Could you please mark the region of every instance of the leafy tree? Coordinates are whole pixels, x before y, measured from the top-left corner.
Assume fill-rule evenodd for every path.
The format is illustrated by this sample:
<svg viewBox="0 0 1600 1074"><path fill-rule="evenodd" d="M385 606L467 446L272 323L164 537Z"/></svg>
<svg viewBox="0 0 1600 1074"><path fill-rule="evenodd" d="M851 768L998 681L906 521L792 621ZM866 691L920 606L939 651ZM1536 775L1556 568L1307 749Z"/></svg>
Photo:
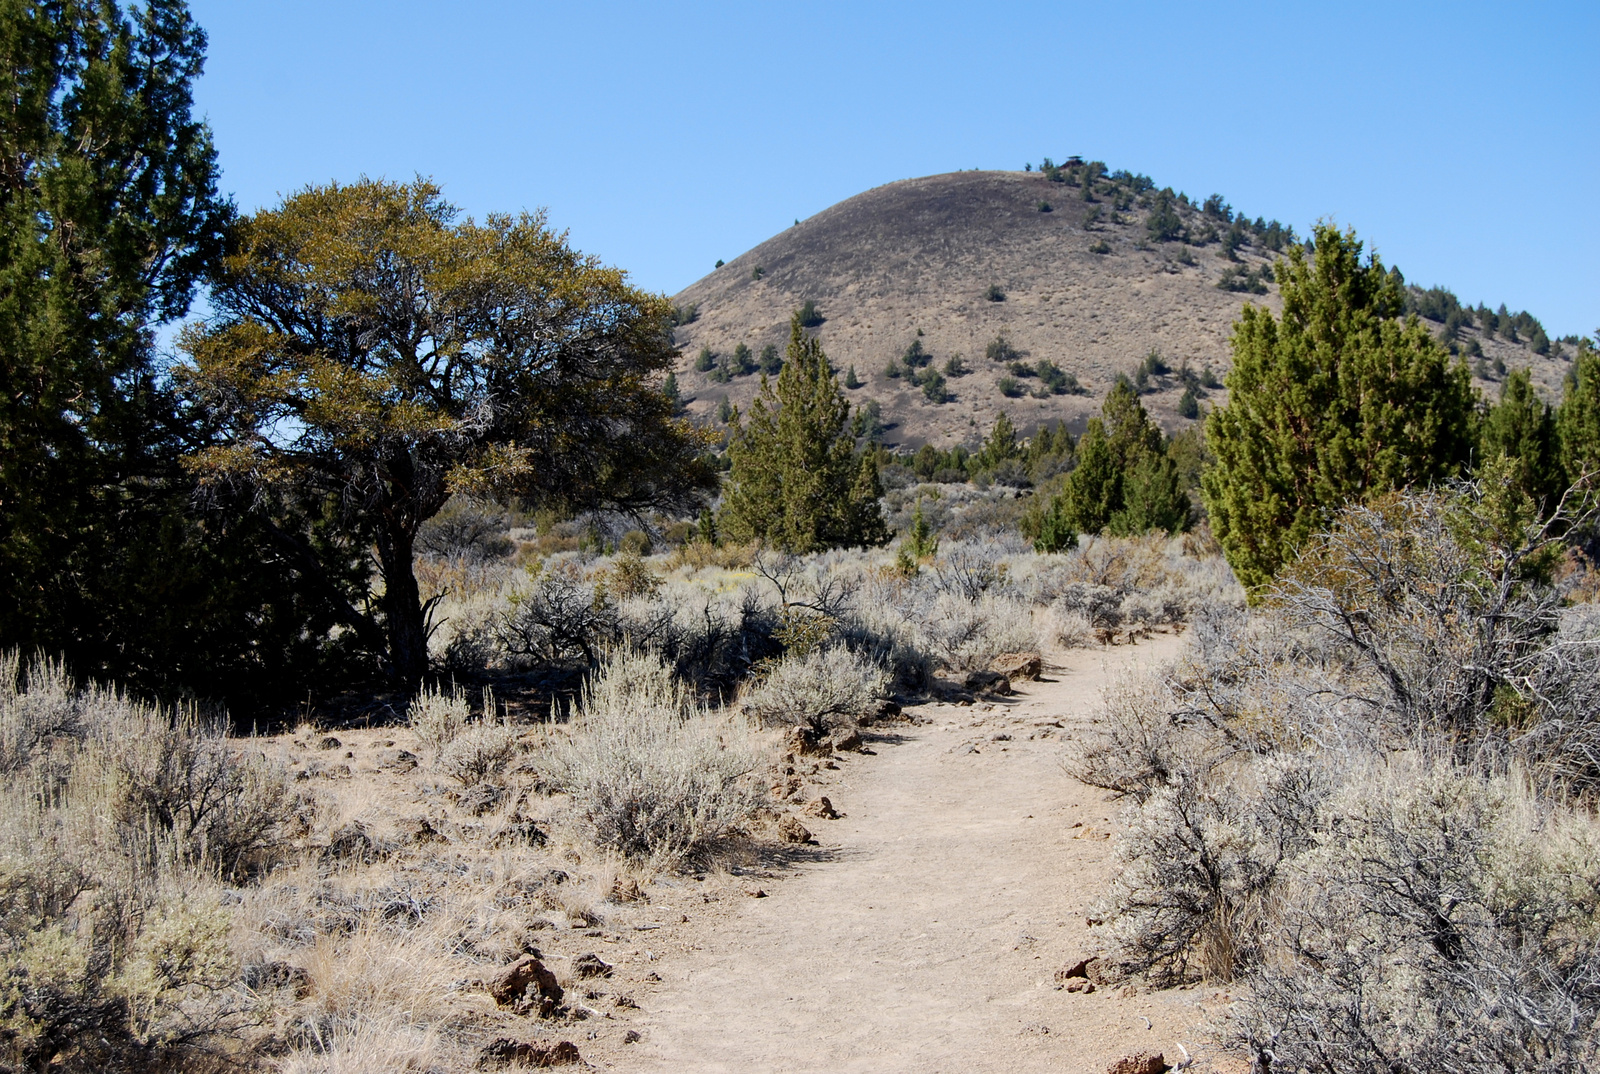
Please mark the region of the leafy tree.
<svg viewBox="0 0 1600 1074"><path fill-rule="evenodd" d="M1247 586L1263 585L1340 506L1408 486L1425 485L1458 474L1471 457L1474 402L1468 371L1462 363L1451 364L1444 349L1417 319L1398 320L1403 298L1375 255L1363 264L1356 236L1324 224L1316 229L1312 258L1296 246L1278 272L1284 303L1281 321L1264 309L1246 304L1231 340L1235 363L1227 379L1229 403L1206 418L1206 438L1216 460L1203 476L1203 493L1212 525L1238 578Z"/></svg>
<svg viewBox="0 0 1600 1074"><path fill-rule="evenodd" d="M770 343L765 345L760 353L759 364L760 371L766 374L775 375L780 371L782 364L782 358L776 345Z"/></svg>
<svg viewBox="0 0 1600 1074"><path fill-rule="evenodd" d="M716 364L715 356L708 346L703 346L697 354L693 368L698 372L709 372L715 368Z"/></svg>
<svg viewBox="0 0 1600 1074"><path fill-rule="evenodd" d="M1176 408L1178 416L1188 419L1194 419L1199 417L1199 405L1198 400L1192 387L1186 387L1179 399Z"/></svg>
<svg viewBox="0 0 1600 1074"><path fill-rule="evenodd" d="M309 188L244 221L213 288L214 318L181 338L190 361L178 371L186 391L216 428L216 441L195 462L208 484L284 490L332 504L337 527L373 547L383 595L342 589L340 617L406 689L416 690L427 669L427 617L412 565L416 533L454 491L521 498L539 508L644 510L692 507L714 483L714 474L701 458L705 438L673 416L660 380L673 364L670 305L627 286L622 273L574 251L537 216L490 215L483 224L460 220L433 183L419 179L406 185L372 180ZM274 537L305 575L338 592L335 571L303 533L275 525Z"/></svg>
<svg viewBox="0 0 1600 1074"><path fill-rule="evenodd" d="M878 505L882 492L873 455L856 451L847 426L850 408L818 340L805 334L798 313L791 321L791 337L782 371L775 386L765 377L746 421L736 430L729 446L730 466L719 525L725 534L739 540L760 539L789 552L802 553L829 547L882 545L890 536Z"/></svg>
<svg viewBox="0 0 1600 1074"><path fill-rule="evenodd" d="M743 375L753 372L758 368L757 363L752 356L751 350L747 344L740 342L735 348L732 358L732 371L738 375Z"/></svg>
<svg viewBox="0 0 1600 1074"><path fill-rule="evenodd" d="M945 378L935 370L929 368L922 376L921 385L925 398L936 404L941 404L948 401L950 397Z"/></svg>

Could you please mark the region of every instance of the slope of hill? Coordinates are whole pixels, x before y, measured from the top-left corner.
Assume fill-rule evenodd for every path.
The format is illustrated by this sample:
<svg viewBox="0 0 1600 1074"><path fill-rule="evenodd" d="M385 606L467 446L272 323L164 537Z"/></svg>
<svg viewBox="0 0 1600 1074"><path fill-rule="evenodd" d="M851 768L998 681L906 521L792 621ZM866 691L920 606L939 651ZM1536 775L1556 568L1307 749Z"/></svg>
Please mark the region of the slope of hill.
<svg viewBox="0 0 1600 1074"><path fill-rule="evenodd" d="M853 403L879 402L890 445L974 443L1003 409L1024 432L1059 418L1080 430L1118 374L1131 374L1155 350L1173 372L1151 378L1145 405L1169 432L1188 424L1177 407L1185 386L1178 370L1225 372L1229 362L1228 335L1244 301L1258 302L1277 312L1281 305L1269 267L1292 232L1235 217L1219 198L1201 205L1166 197L1142 177L1104 174L1091 165L1041 172L959 172L891 183L841 202L762 243L683 290L673 301L694 318L677 329L679 390L697 420L716 421L723 397L743 409L757 391L762 349L784 349L791 312L810 301L821 319L814 329L841 375L853 366L863 385L849 393ZM1543 391L1557 395L1567 364L1498 338L1479 341L1486 375L1496 360L1511 368L1530 364ZM934 402L922 387L885 373L915 343L933 358L927 369L942 371L958 355L967 374L945 376L946 402ZM1053 393L1033 371L1042 359L1078 381L1076 393L1058 377ZM1224 393L1198 388L1204 406L1216 404ZM1477 328L1459 329L1463 341L1479 342ZM1499 389L1485 379L1480 385L1492 398Z"/></svg>

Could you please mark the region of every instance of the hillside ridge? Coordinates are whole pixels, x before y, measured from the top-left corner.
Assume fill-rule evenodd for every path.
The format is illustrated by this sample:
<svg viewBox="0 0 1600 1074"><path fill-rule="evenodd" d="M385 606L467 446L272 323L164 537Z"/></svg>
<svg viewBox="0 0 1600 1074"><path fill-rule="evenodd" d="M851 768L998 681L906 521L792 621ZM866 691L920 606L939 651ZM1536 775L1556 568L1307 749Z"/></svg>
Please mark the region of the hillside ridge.
<svg viewBox="0 0 1600 1074"><path fill-rule="evenodd" d="M1060 168L956 172L888 183L839 202L732 259L672 297L683 321L674 334L682 355L676 377L688 413L699 422L718 423L733 405L745 409L758 389L762 365L774 372L795 310L811 302L815 331L841 376L853 368L861 386L848 392L853 403L876 402L890 447L973 445L1004 410L1024 433L1059 419L1079 431L1117 377L1147 369L1144 404L1169 433L1187 426L1185 388L1203 410L1226 398L1214 385L1228 367L1230 329L1246 301L1282 310L1271 266L1296 235L1276 222L1250 221L1214 195L1202 204L1157 188L1147 178L1079 162ZM1459 312L1447 330L1474 358L1485 397L1497 397L1496 369L1529 366L1542 393L1557 397L1568 363L1461 323ZM914 346L921 354L914 384L904 356ZM1441 290L1415 293L1438 305ZM927 389L924 379L942 379L942 388ZM889 376L891 359L903 375Z"/></svg>

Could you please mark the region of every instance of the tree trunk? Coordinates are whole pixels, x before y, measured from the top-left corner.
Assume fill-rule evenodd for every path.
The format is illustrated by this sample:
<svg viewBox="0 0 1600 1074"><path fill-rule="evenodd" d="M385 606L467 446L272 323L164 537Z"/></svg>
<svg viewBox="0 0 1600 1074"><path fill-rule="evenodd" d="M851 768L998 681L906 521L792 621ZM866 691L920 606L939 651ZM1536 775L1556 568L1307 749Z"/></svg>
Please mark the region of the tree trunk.
<svg viewBox="0 0 1600 1074"><path fill-rule="evenodd" d="M428 666L427 635L424 612L413 567L414 535L404 531L389 530L381 534L378 542L380 566L385 588L383 601L389 644L391 672L398 683L412 696L419 691Z"/></svg>

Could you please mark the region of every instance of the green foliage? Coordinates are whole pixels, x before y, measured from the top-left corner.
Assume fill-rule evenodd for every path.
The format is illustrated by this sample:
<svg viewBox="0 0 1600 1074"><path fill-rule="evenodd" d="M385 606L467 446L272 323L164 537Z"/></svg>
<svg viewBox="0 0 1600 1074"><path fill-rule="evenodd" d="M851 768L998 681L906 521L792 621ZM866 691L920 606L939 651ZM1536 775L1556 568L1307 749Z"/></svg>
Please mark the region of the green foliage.
<svg viewBox="0 0 1600 1074"><path fill-rule="evenodd" d="M1034 371L1041 381L1044 389L1051 395L1077 395L1086 393L1086 389L1082 387L1074 375L1063 370L1053 362L1046 360L1039 360L1034 367Z"/></svg>
<svg viewBox="0 0 1600 1074"><path fill-rule="evenodd" d="M997 381L997 385L1002 395L1008 398L1017 398L1025 394L1025 390L1015 377L1003 376Z"/></svg>
<svg viewBox="0 0 1600 1074"><path fill-rule="evenodd" d="M791 338L783 370L775 387L766 377L745 423L736 430L729 448L731 466L724 491L720 528L736 540L760 539L789 552L802 553L830 547L881 545L890 537L877 503L882 492L873 456L856 452L847 428L849 406L818 340L805 334L797 314L791 321Z"/></svg>
<svg viewBox="0 0 1600 1074"><path fill-rule="evenodd" d="M337 598L343 624L369 651L383 656L395 681L414 693L427 668L427 621L412 564L417 529L457 491L519 498L536 506L682 509L697 503L716 478L701 456L706 439L673 414L660 382L673 363L670 305L627 285L624 275L574 251L537 216L496 214L462 223L431 182L363 182L308 188L244 221L212 291L213 319L185 330L180 342L189 359L175 373L186 395L216 434L192 464L208 486L325 497L338 505L336 532L372 547L383 584L381 597L362 586L351 589L302 532L278 527L277 539L300 554L295 566Z"/></svg>
<svg viewBox="0 0 1600 1074"><path fill-rule="evenodd" d="M703 346L697 354L693 368L698 372L709 372L715 368L716 364L715 356L708 346Z"/></svg>
<svg viewBox="0 0 1600 1074"><path fill-rule="evenodd" d="M885 431L879 402L874 399L868 399L857 407L852 419L851 430L854 437L870 444L880 442Z"/></svg>
<svg viewBox="0 0 1600 1074"><path fill-rule="evenodd" d="M902 355L902 360L905 366L911 370L919 369L929 364L932 360L932 354L925 349L920 338L913 340Z"/></svg>
<svg viewBox="0 0 1600 1074"><path fill-rule="evenodd" d="M1008 363L1020 358L1020 353L1009 340L1007 336L1002 333L989 342L985 349L985 356L989 361Z"/></svg>
<svg viewBox="0 0 1600 1074"><path fill-rule="evenodd" d="M1089 252L1099 255L1110 254L1111 248L1109 244L1103 240L1099 240L1089 246Z"/></svg>
<svg viewBox="0 0 1600 1074"><path fill-rule="evenodd" d="M676 377L674 372L669 372L663 383L662 388L663 395L667 398L673 414L677 415L682 413L684 408Z"/></svg>
<svg viewBox="0 0 1600 1074"><path fill-rule="evenodd" d="M699 318L698 303L692 303L685 306L674 306L672 316L672 323L674 327L683 326L693 323Z"/></svg>
<svg viewBox="0 0 1600 1074"><path fill-rule="evenodd" d="M1168 454L1161 432L1150 420L1132 388L1124 381L1116 383L1102 407L1102 416L1092 419L1077 449L1077 464L1050 510L1060 510L1064 524L1081 533L1108 533L1118 536L1137 535L1157 529L1176 533L1187 526L1190 501L1179 485L1178 471Z"/></svg>
<svg viewBox="0 0 1600 1074"><path fill-rule="evenodd" d="M1042 200L1038 204L1038 211L1042 213L1049 213L1054 210L1048 201Z"/></svg>
<svg viewBox="0 0 1600 1074"><path fill-rule="evenodd" d="M732 372L736 375L744 375L756 371L758 365L752 355L751 349L743 341L736 345L732 357Z"/></svg>
<svg viewBox="0 0 1600 1074"><path fill-rule="evenodd" d="M947 360L943 368L944 375L951 378L955 378L967 375L971 371L967 369L961 354L954 354Z"/></svg>
<svg viewBox="0 0 1600 1074"><path fill-rule="evenodd" d="M1176 405L1176 410L1179 416L1191 420L1199 417L1200 411L1198 400L1193 389L1186 387Z"/></svg>
<svg viewBox="0 0 1600 1074"><path fill-rule="evenodd" d="M1034 550L1041 553L1059 553L1069 551L1076 546L1078 534L1069 520L1066 504L1061 497L1052 498L1041 518L1033 542Z"/></svg>
<svg viewBox="0 0 1600 1074"><path fill-rule="evenodd" d="M917 561L930 559L937 553L938 543L924 514L922 497L918 496L910 529L904 540L903 548Z"/></svg>
<svg viewBox="0 0 1600 1074"><path fill-rule="evenodd" d="M1499 402L1487 411L1480 432L1481 455L1484 463L1503 458L1509 462L1507 485L1525 495L1545 514L1554 510L1568 484L1559 444L1556 418L1550 406L1539 399L1533 390L1530 373L1525 369L1514 372L1503 382Z"/></svg>
<svg viewBox="0 0 1600 1074"><path fill-rule="evenodd" d="M1006 298L1005 291L997 284L991 284L987 289L985 293L985 297L988 301L995 302L1003 302Z"/></svg>
<svg viewBox="0 0 1600 1074"><path fill-rule="evenodd" d="M761 266L755 266L752 270L751 277L752 281L759 281L765 276L765 269Z"/></svg>
<svg viewBox="0 0 1600 1074"><path fill-rule="evenodd" d="M1280 276L1285 309L1281 321L1259 307L1246 305L1231 337L1235 363L1228 379L1229 403L1208 415L1205 435L1216 460L1204 475L1203 490L1211 523L1238 578L1248 587L1263 585L1345 502L1366 500L1397 488L1426 485L1458 474L1471 456L1473 400L1466 367L1449 363L1447 354L1419 322L1397 320L1403 298L1375 256L1364 265L1356 236L1325 225L1317 228L1313 259L1295 246Z"/></svg>
<svg viewBox="0 0 1600 1074"><path fill-rule="evenodd" d="M844 383L845 387L852 390L860 388L863 384L857 375L854 365L852 363L848 368L847 374Z"/></svg>
<svg viewBox="0 0 1600 1074"><path fill-rule="evenodd" d="M1176 240L1182 235L1183 229L1182 221L1177 212L1175 202L1170 188L1166 188L1156 194L1146 221L1146 227L1149 239L1156 242L1167 242Z"/></svg>
<svg viewBox="0 0 1600 1074"><path fill-rule="evenodd" d="M938 372L930 368L923 375L921 379L921 385L924 396L929 401L936 404L946 403L950 397L945 378Z"/></svg>
<svg viewBox="0 0 1600 1074"><path fill-rule="evenodd" d="M905 375L905 371L901 366L897 359L891 358L884 369L885 376L891 379L899 379Z"/></svg>
<svg viewBox="0 0 1600 1074"><path fill-rule="evenodd" d="M1274 274L1270 266L1264 264L1247 268L1242 265L1236 265L1224 270L1217 283L1218 289L1233 292L1260 294L1268 294L1268 284L1274 282Z"/></svg>
<svg viewBox="0 0 1600 1074"><path fill-rule="evenodd" d="M216 191L217 169L210 131L193 113L191 87L201 71L206 39L180 0L152 0L136 5L105 3L9 3L0 8L0 72L6 103L0 122L0 473L0 645L64 653L84 673L114 675L146 691L256 699L291 680L286 671L306 655L305 627L319 616L278 556L266 549L258 519L243 512L205 516L194 511L194 482L179 466L193 430L165 385L154 352L155 328L186 314L195 284L220 254L231 209Z"/></svg>
<svg viewBox="0 0 1600 1074"><path fill-rule="evenodd" d="M720 398L717 410L717 420L724 424L731 424L737 419L737 410L726 395Z"/></svg>
<svg viewBox="0 0 1600 1074"><path fill-rule="evenodd" d="M814 301L807 299L795 314L803 328L810 328L817 327L824 323L826 319L818 310Z"/></svg>
<svg viewBox="0 0 1600 1074"><path fill-rule="evenodd" d="M989 435L978 452L972 459L979 469L991 469L1002 462L1018 458L1021 454L1015 428L1008 415L1003 410L997 417Z"/></svg>
<svg viewBox="0 0 1600 1074"><path fill-rule="evenodd" d="M1585 345L1581 347L1575 359L1556 418L1560 449L1560 461L1564 472L1574 480L1583 476L1600 474L1600 353Z"/></svg>
<svg viewBox="0 0 1600 1074"><path fill-rule="evenodd" d="M774 344L769 343L762 347L758 363L760 372L769 375L776 375L782 369L782 358L778 347Z"/></svg>

